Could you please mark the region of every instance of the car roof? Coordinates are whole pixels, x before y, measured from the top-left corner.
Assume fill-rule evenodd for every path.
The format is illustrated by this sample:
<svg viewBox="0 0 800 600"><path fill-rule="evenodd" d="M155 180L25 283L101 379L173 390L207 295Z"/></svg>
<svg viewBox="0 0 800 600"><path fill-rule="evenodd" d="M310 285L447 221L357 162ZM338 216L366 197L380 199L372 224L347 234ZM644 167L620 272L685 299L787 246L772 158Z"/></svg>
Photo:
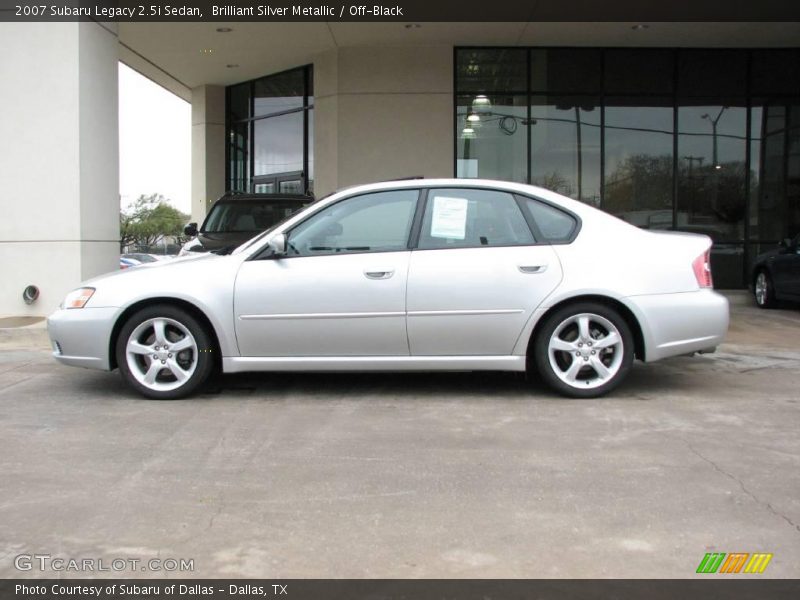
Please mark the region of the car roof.
<svg viewBox="0 0 800 600"><path fill-rule="evenodd" d="M439 188L487 188L533 196L570 210L581 217L598 214L611 217L608 214L583 202L578 201L538 186L513 182L496 180L472 178L447 178L425 179L416 178L414 179L398 179L358 185L343 188L317 201L320 204L328 204L335 201L341 197L374 191L402 189Z"/></svg>

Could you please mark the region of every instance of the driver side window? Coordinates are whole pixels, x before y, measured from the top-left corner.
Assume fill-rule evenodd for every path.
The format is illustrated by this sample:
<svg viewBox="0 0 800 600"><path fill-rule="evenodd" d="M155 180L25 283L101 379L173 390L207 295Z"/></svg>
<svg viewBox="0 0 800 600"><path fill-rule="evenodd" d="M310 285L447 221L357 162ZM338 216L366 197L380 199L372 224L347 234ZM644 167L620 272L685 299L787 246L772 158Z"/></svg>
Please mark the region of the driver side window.
<svg viewBox="0 0 800 600"><path fill-rule="evenodd" d="M349 198L327 207L293 229L288 235L287 256L313 256L346 253L406 251L419 191L415 189L377 192Z"/></svg>

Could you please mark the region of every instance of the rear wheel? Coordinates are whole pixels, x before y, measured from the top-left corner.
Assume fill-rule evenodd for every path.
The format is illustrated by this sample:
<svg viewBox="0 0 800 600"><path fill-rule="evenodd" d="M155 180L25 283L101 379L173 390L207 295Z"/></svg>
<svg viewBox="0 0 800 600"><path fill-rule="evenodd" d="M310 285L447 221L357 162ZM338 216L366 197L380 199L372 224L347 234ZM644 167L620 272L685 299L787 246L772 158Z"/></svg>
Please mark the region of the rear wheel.
<svg viewBox="0 0 800 600"><path fill-rule="evenodd" d="M533 345L535 363L541 377L552 389L565 396L577 398L589 398L603 395L617 387L629 372L634 358L634 342L630 328L624 318L615 310L602 304L593 302L582 302L566 306L545 317Z"/></svg>
<svg viewBox="0 0 800 600"><path fill-rule="evenodd" d="M754 283L754 295L757 305L761 308L771 308L775 306L775 302L774 287L770 275L765 269L760 269L757 274Z"/></svg>
<svg viewBox="0 0 800 600"><path fill-rule="evenodd" d="M155 305L142 309L131 316L122 328L116 344L116 360L123 378L128 385L148 398L163 400L182 398L192 393L207 380L213 369L212 340L202 324L184 310L172 305Z"/></svg>

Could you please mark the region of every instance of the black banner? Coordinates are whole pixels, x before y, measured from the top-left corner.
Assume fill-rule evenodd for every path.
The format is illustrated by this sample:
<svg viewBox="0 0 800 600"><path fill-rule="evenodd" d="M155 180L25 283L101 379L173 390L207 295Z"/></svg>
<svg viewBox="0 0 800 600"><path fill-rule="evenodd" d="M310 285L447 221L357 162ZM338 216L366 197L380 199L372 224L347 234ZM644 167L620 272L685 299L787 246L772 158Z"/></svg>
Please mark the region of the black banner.
<svg viewBox="0 0 800 600"><path fill-rule="evenodd" d="M237 22L254 21L277 22L328 21L372 22L378 21L423 22L449 21L454 22L579 22L647 21L652 22L725 21L800 21L800 2L781 0L765 0L742 2L719 0L674 0L666 2L647 2L640 0L473 0L311 0L60 0L0 0L0 21L69 21L90 20L124 22L151 21L214 21Z"/></svg>
<svg viewBox="0 0 800 600"><path fill-rule="evenodd" d="M800 598L800 580L738 579L714 575L706 579L680 580L292 580L249 579L241 580L168 580L160 579L122 580L61 579L57 580L0 580L0 597L33 600L72 600L86 598L108 600L170 598L218 600L224 599L252 600L259 598L302 600L590 600L779 600Z"/></svg>

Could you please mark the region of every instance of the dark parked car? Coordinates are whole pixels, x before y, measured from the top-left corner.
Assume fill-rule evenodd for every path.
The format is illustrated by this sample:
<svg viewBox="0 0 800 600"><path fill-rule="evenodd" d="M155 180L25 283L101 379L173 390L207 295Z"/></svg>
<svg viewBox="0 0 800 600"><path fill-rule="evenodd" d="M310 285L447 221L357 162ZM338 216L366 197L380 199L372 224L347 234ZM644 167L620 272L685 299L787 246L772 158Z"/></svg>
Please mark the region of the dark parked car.
<svg viewBox="0 0 800 600"><path fill-rule="evenodd" d="M195 237L185 244L180 254L185 255L191 252L219 251L237 246L261 232L270 228L313 201L312 197L305 195L273 194L252 194L228 193L215 202L199 229L196 223L190 223L184 228L185 235Z"/></svg>
<svg viewBox="0 0 800 600"><path fill-rule="evenodd" d="M762 308L771 308L780 300L800 302L800 233L792 239L784 239L778 248L762 254L756 258L752 273L751 283L757 305Z"/></svg>

